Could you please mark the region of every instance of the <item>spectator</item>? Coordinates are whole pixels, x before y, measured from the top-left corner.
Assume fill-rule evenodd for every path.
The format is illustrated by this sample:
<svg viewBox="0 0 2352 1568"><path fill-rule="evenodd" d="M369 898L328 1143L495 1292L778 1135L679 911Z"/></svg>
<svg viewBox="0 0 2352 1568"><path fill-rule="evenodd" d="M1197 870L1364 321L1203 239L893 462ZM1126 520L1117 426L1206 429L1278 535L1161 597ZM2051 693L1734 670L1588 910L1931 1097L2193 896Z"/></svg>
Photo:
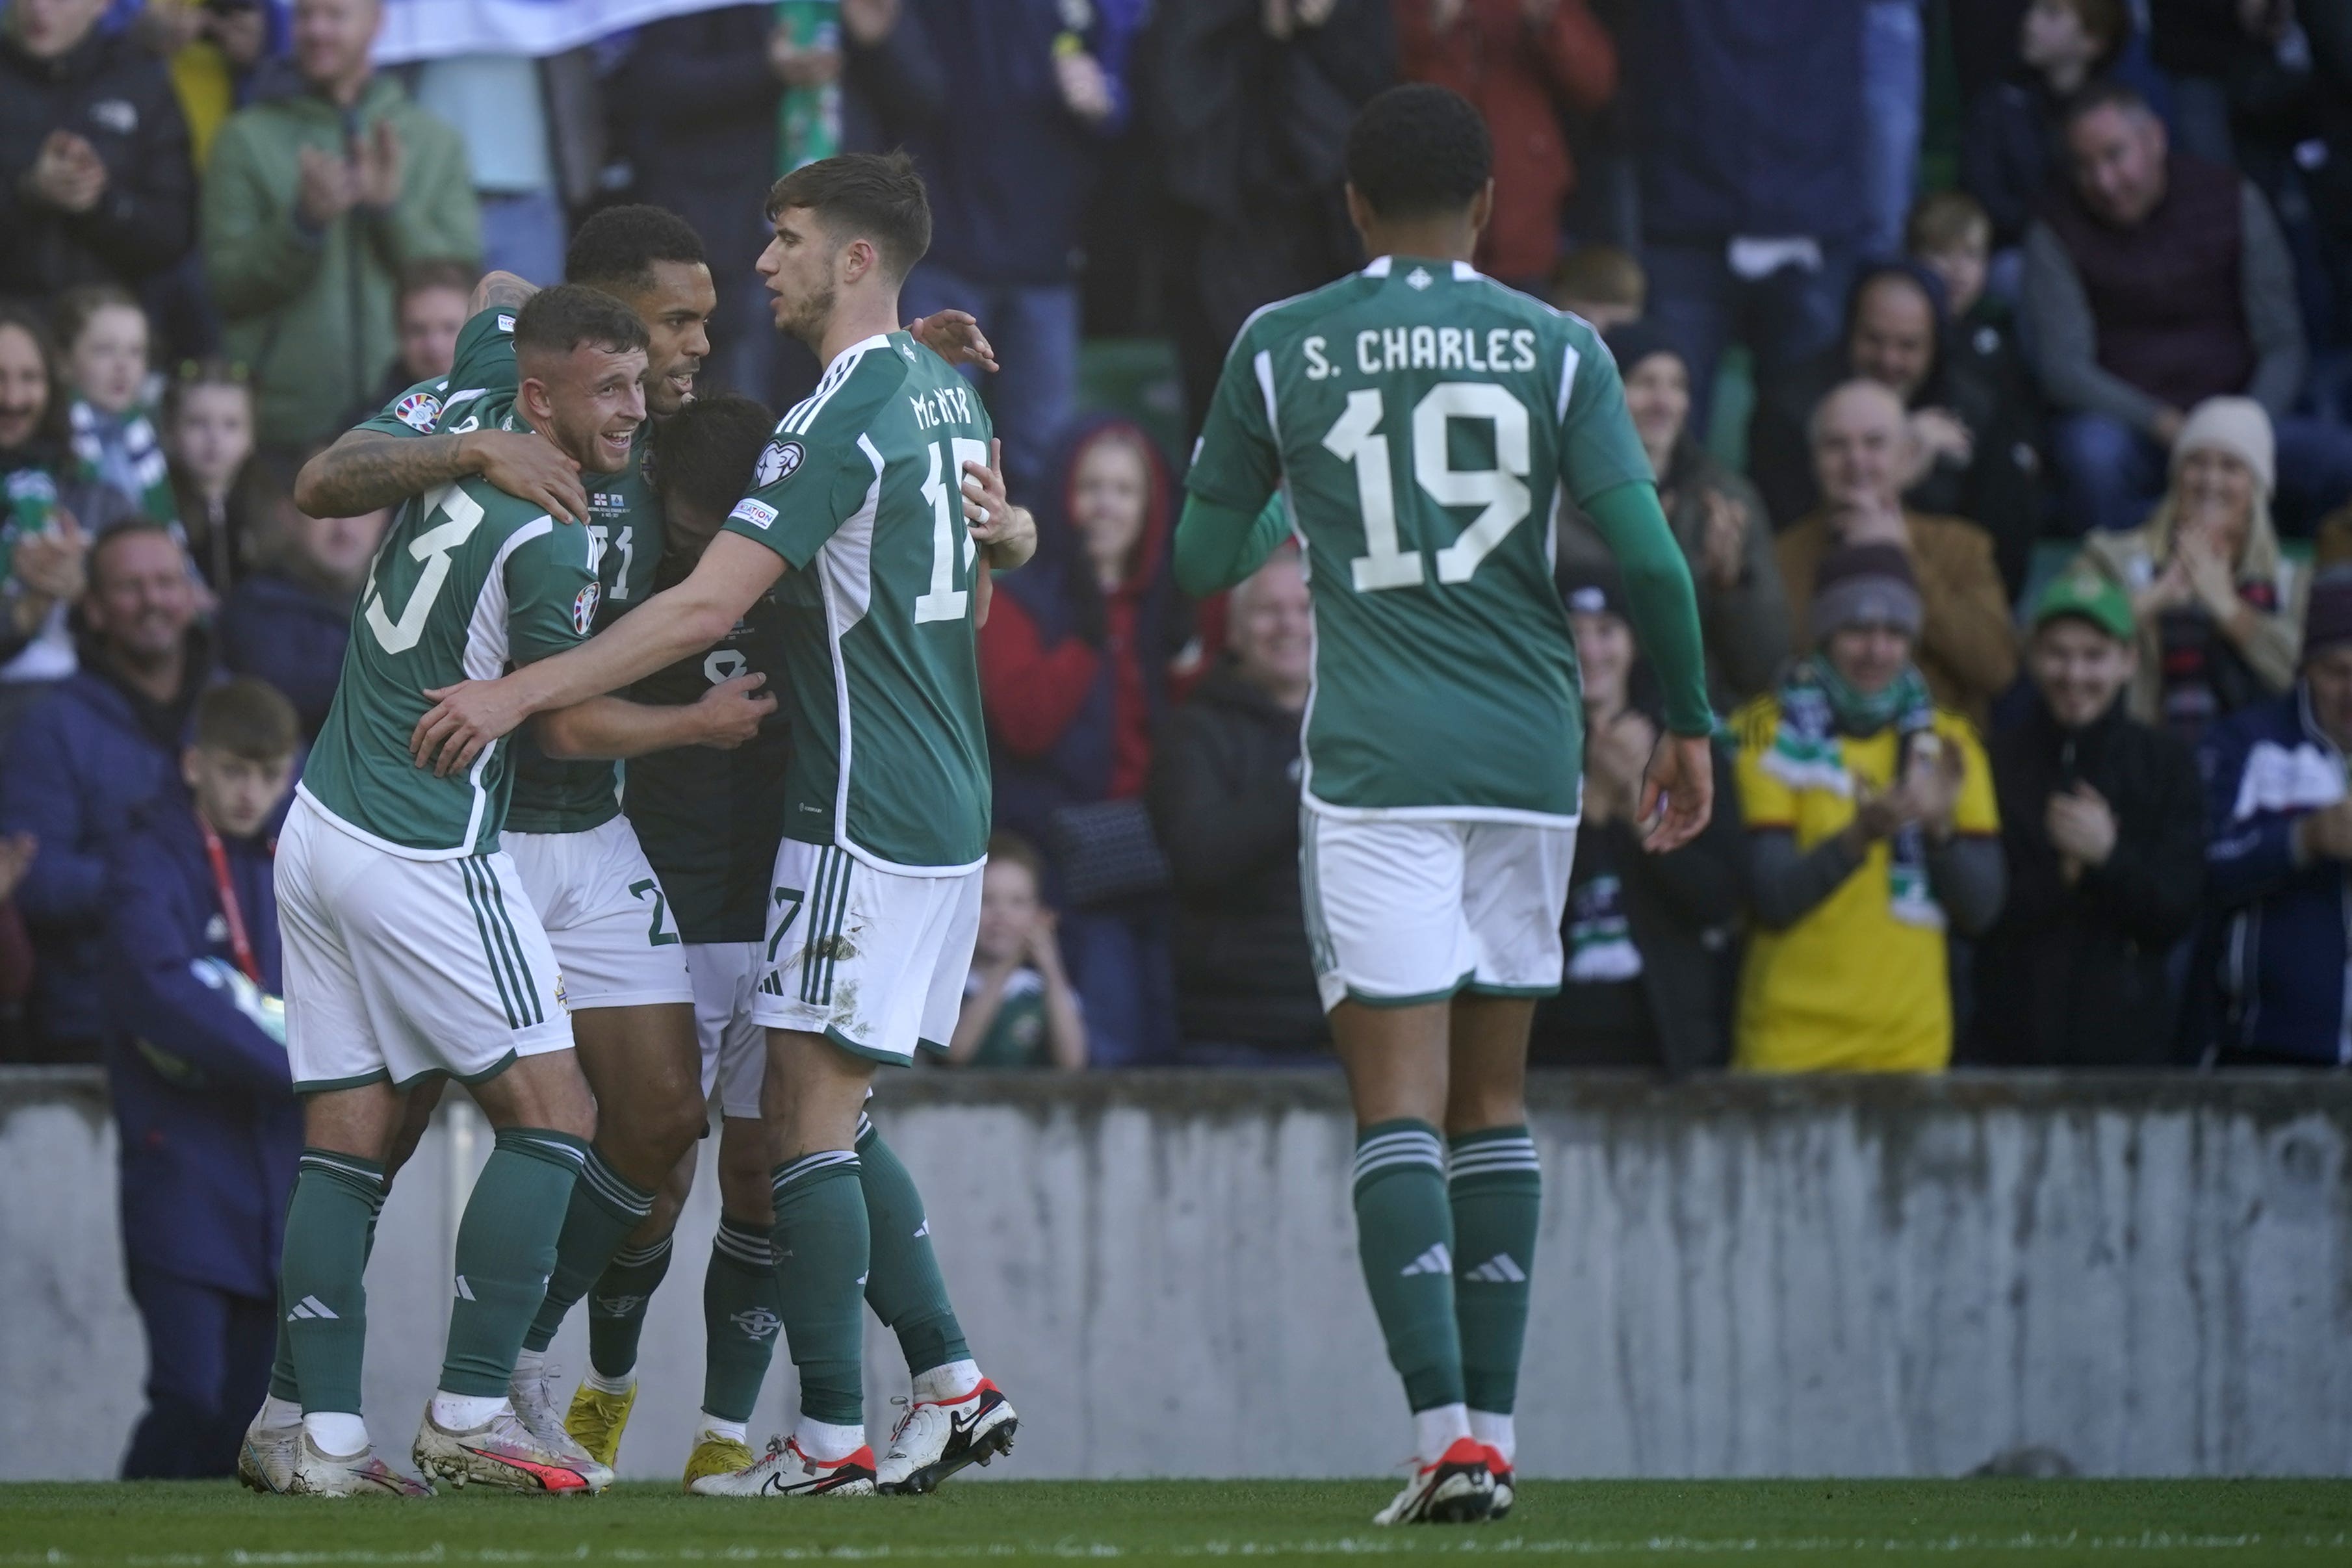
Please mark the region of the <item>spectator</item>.
<svg viewBox="0 0 2352 1568"><path fill-rule="evenodd" d="M1673 336L1691 373L1696 427L1706 428L1718 354L1727 340L1743 340L1753 352L1758 382L1769 382L1833 341L1869 206L1858 198L1866 173L1862 6L1854 0L1653 0L1640 8L1628 60L1629 98L1641 110L1642 212L1652 320Z"/></svg>
<svg viewBox="0 0 2352 1568"><path fill-rule="evenodd" d="M1787 604L1765 509L1752 485L1723 465L1687 429L1691 395L1686 368L1669 339L1652 325L1644 323L1616 329L1606 340L1622 375L1627 407L1654 468L1665 514L1688 562L1699 603L1711 691L1720 707L1728 708L1768 689L1791 647ZM1612 559L1594 527L1572 506L1564 507L1559 553L1562 564L1588 573L1606 568Z"/></svg>
<svg viewBox="0 0 2352 1568"><path fill-rule="evenodd" d="M1047 845L1052 858L1046 894L1062 907L1061 934L1087 1012L1096 1061L1116 1066L1164 1058L1175 1042L1162 881L1127 864L1111 875L1118 846L1149 843L1149 821L1143 805L1154 731L1167 706L1171 666L1184 640L1169 564L1170 485L1164 464L1139 428L1106 419L1073 432L1039 522L1041 552L1027 569L1003 580L980 637L981 674L991 734L998 824Z"/></svg>
<svg viewBox="0 0 2352 1568"><path fill-rule="evenodd" d="M1034 849L1016 834L996 833L989 842L973 965L946 1058L953 1065L989 1068L1056 1068L1073 1071L1087 1066L1087 1037L1080 1001L1064 972L1054 915L1041 900L1042 865Z"/></svg>
<svg viewBox="0 0 2352 1568"><path fill-rule="evenodd" d="M2235 163L2232 84L2265 64L2292 21L2294 8L2284 0L2147 0L2150 57L2172 89L2172 118L2185 151L2212 162ZM2330 9L2330 0L2321 0L2301 8L2321 13Z"/></svg>
<svg viewBox="0 0 2352 1568"><path fill-rule="evenodd" d="M1169 214L1171 307L1187 404L1187 434L1200 429L1228 348L1250 312L1265 303L1318 287L1364 261L1343 200L1345 138L1359 109L1397 79L1393 0L1194 0L1156 9L1150 50L1154 114Z"/></svg>
<svg viewBox="0 0 2352 1568"><path fill-rule="evenodd" d="M1862 194L1866 209L1862 254L1879 256L1894 254L1899 245L1904 221L1913 200L1925 117L1927 51L1922 0L1863 0L1862 87L1866 119Z"/></svg>
<svg viewBox="0 0 2352 1568"><path fill-rule="evenodd" d="M2032 343L2047 395L2063 414L2054 440L2073 527L2113 530L2133 527L2157 497L2169 449L2189 409L2209 397L2242 393L2263 404L2275 429L2281 526L2307 533L2319 516L2352 491L2352 431L2288 413L2303 387L2308 359L2292 261L2266 202L2236 171L2169 149L2165 125L2134 90L2112 84L2085 89L2069 109L2063 132L2074 180L2053 190L2026 241L2025 304Z"/></svg>
<svg viewBox="0 0 2352 1568"><path fill-rule="evenodd" d="M193 740L178 758L180 779L136 813L112 860L107 916L110 1014L106 1065L121 1139L123 1245L130 1289L144 1322L149 1345L148 1405L123 1460L124 1479L226 1477L234 1472L244 1427L265 1394L278 1325L277 1281L283 1220L304 1137L287 1054L271 833L290 783L296 747L294 716L283 698L258 682L237 681L211 690L196 706Z"/></svg>
<svg viewBox="0 0 2352 1568"><path fill-rule="evenodd" d="M930 0L922 6L925 30L942 57L992 82L989 134L976 137L962 117L945 111L910 134L908 143L932 193L932 246L901 292L905 309L919 317L954 307L979 317L1003 358L989 396L1005 443L1004 464L1015 494L1038 494L1052 476L1047 465L1075 407L1080 297L1074 271L1082 207L1096 181L1099 143L1123 128L1130 107L1124 72L1140 8L1133 4L1094 4L1077 26L1061 0Z"/></svg>
<svg viewBox="0 0 2352 1568"><path fill-rule="evenodd" d="M2028 446L2014 460L2022 468L2030 459L2035 474L2042 468L2037 446L2032 444L2042 423L2038 396L2015 335L2011 296L1991 291L1990 224L1982 207L1971 197L1955 191L1927 194L1915 208L1906 229L1906 246L1913 259L1943 284L1949 328L1943 349L1955 379L1972 386L1991 389L1995 403Z"/></svg>
<svg viewBox="0 0 2352 1568"><path fill-rule="evenodd" d="M561 279L569 229L559 162L566 149L551 119L551 103L539 58L519 52L470 52L424 61L413 78L415 108L457 134L478 204L482 267L513 273L543 286Z"/></svg>
<svg viewBox="0 0 2352 1568"><path fill-rule="evenodd" d="M133 296L111 285L90 285L68 291L55 310L73 396L69 407L73 449L81 478L107 484L138 502L142 514L161 522L175 522L174 498L163 444L143 402L150 371L150 330L147 318Z"/></svg>
<svg viewBox="0 0 2352 1568"><path fill-rule="evenodd" d="M72 459L65 382L57 355L38 316L0 304L0 476L5 476L7 516L0 526L0 737L7 736L26 706L49 685L74 673L75 653L67 613L84 591L87 539L136 516L136 503L117 489L79 476Z"/></svg>
<svg viewBox="0 0 2352 1568"><path fill-rule="evenodd" d="M710 384L772 399L772 371L778 339L769 319L770 298L752 266L770 236L762 208L768 184L777 172L778 102L785 77L807 71L807 62L780 68L770 53L774 5L732 5L652 21L639 31L635 46L613 77L611 97L625 117L625 136L639 192L678 214L704 239L719 303L709 328L711 349L705 366ZM843 26L852 27L860 10L855 0L843 7Z"/></svg>
<svg viewBox="0 0 2352 1568"><path fill-rule="evenodd" d="M1959 145L1960 187L1979 202L1991 222L1993 245L2005 251L2020 245L2059 163L2058 128L2064 106L2084 85L2111 65L2130 34L2131 22L2125 0L2032 0L2018 23L2022 71L1984 87L1968 106Z"/></svg>
<svg viewBox="0 0 2352 1568"><path fill-rule="evenodd" d="M215 596L227 595L267 547L267 520L258 497L259 471L255 460L254 392L241 369L215 359L184 364L164 390L163 410L163 436L175 506L192 560Z"/></svg>
<svg viewBox="0 0 2352 1568"><path fill-rule="evenodd" d="M1908 652L1936 701L1982 727L1993 696L2007 687L2016 674L2016 653L2008 600L1996 567L1991 539L1980 528L1961 518L1910 512L1898 499L1902 478L1911 469L1911 434L1897 394L1876 382L1856 380L1832 392L1814 411L1811 429L1816 476L1824 505L1780 536L1775 547L1790 612L1801 636L1810 636L1816 573L1826 556L1840 545L1894 544L1906 552L1927 612Z"/></svg>
<svg viewBox="0 0 2352 1568"><path fill-rule="evenodd" d="M0 299L39 300L74 286L103 282L129 287L171 267L191 248L194 189L186 127L163 67L127 37L98 28L105 0L13 0L0 19Z"/></svg>
<svg viewBox="0 0 2352 1568"><path fill-rule="evenodd" d="M1590 245L1578 247L1560 259L1552 273L1549 297L1554 308L1580 317L1603 335L1642 319L1646 304L1647 280L1639 262L1628 252L1608 245Z"/></svg>
<svg viewBox="0 0 2352 1568"><path fill-rule="evenodd" d="M394 308L396 355L372 393L348 410L341 424L346 428L362 423L392 404L418 383L439 383L453 368L457 337L468 317L475 279L473 269L462 262L430 259L410 263L400 269Z"/></svg>
<svg viewBox="0 0 2352 1568"><path fill-rule="evenodd" d="M2125 694L2139 658L2132 606L2120 587L2095 571L2077 569L2053 578L2035 605L2026 662L2035 697L2022 722L1992 737L1990 757L2006 859L2008 894L2000 918L1977 951L1971 1061L2002 1067L2157 1067L2172 1061L2178 1018L2169 956L2194 924L2203 883L2204 805L2192 752L2177 738L2129 717Z"/></svg>
<svg viewBox="0 0 2352 1568"><path fill-rule="evenodd" d="M2246 706L2269 701L2293 685L2299 654L2301 571L2282 555L2268 507L2274 471L2269 422L2258 402L2224 396L2198 405L2172 446L2172 486L2144 528L2088 538L2082 558L2129 593L2137 626L2137 666L2131 688L2131 712L2142 723L2159 724L2193 747L2212 722Z"/></svg>
<svg viewBox="0 0 2352 1568"><path fill-rule="evenodd" d="M1952 1054L1953 1016L1947 932L1972 937L1990 926L2002 901L2003 871L1993 783L1974 728L1960 716L1935 704L1913 653L1928 612L1906 553L1891 541L1848 544L1825 559L1806 616L1815 645L1779 689L1737 715L1738 798L1748 840L1748 877L1755 921L1738 998L1735 1065L1755 1071L1943 1071Z"/></svg>
<svg viewBox="0 0 2352 1568"><path fill-rule="evenodd" d="M221 131L203 191L203 242L206 267L231 356L249 366L258 389L259 434L264 444L299 445L332 438L342 413L367 396L394 356L393 296L399 267L422 258L479 259L479 226L461 142L454 132L412 103L394 78L374 73L368 53L382 19L381 0L295 0L292 73L278 72Z"/></svg>
<svg viewBox="0 0 2352 1568"><path fill-rule="evenodd" d="M132 37L164 63L188 129L194 169L202 175L213 140L233 109L243 101L256 69L268 53L284 48L282 19L276 5L261 0L146 0L131 25Z"/></svg>
<svg viewBox="0 0 2352 1568"><path fill-rule="evenodd" d="M349 518L313 518L300 512L291 498L291 478L299 465L280 461L262 484L276 541L273 561L241 582L224 606L218 624L220 663L228 672L263 679L293 704L305 744L316 737L334 697L348 643L352 616L390 514L383 511Z"/></svg>
<svg viewBox="0 0 2352 1568"><path fill-rule="evenodd" d="M1562 208L1575 186L1576 171L1562 120L1563 110L1587 116L1598 112L1616 92L1618 62L1613 39L1582 0L1395 0L1401 64L1406 78L1450 88L1479 108L1496 147L1494 212L1474 257L1480 270L1531 292L1539 292L1559 252Z"/></svg>
<svg viewBox="0 0 2352 1568"><path fill-rule="evenodd" d="M845 151L884 152L900 145L913 126L929 122L948 92L947 70L919 16L904 0L845 0L841 7L841 38L844 65L842 145Z"/></svg>
<svg viewBox="0 0 2352 1568"><path fill-rule="evenodd" d="M1307 946L1298 873L1301 718L1312 677L1313 625L1304 570L1296 551L1285 549L1231 592L1227 603L1229 663L1211 673L1170 719L1154 750L1150 792L1154 825L1172 867L1177 902L1172 946L1181 1061L1192 1066L1289 1065L1328 1059L1328 1032Z"/></svg>
<svg viewBox="0 0 2352 1568"><path fill-rule="evenodd" d="M37 852L37 842L31 834L18 833L0 840L0 1064L37 1060L26 1012L36 969L32 944L13 894Z"/></svg>
<svg viewBox="0 0 2352 1568"><path fill-rule="evenodd" d="M2314 581L2307 603L2300 679L2292 692L2233 716L2210 731L2200 753L2210 834L2207 851L2208 902L2219 926L2192 975L2204 1015L2191 1040L2211 1039L2223 1066L2352 1066L2346 956L2352 940L2352 798L2347 798L2344 758L2352 749L2352 570L2336 567Z"/></svg>
<svg viewBox="0 0 2352 1568"><path fill-rule="evenodd" d="M96 1061L104 1028L108 862L123 843L132 811L171 787L197 695L210 681L209 646L195 624L195 589L182 549L162 525L134 520L102 535L90 549L81 668L28 710L0 762L0 831L34 833L41 848L16 896L35 942L38 967L33 1009L40 1050L49 1061Z"/></svg>
<svg viewBox="0 0 2352 1568"><path fill-rule="evenodd" d="M1723 1066L1727 1055L1725 967L1742 905L1742 844L1727 759L1717 752L1716 812L1698 839L1664 856L1645 852L1637 822L1641 784L1661 733L1655 714L1636 694L1638 655L1616 573L1605 569L1572 575L1566 600L1574 629L1585 712L1585 766L1582 816L1563 927L1566 965L1561 990L1536 1005L1529 1052L1530 1063L1549 1066L1631 1068L1680 1074Z"/></svg>
<svg viewBox="0 0 2352 1568"><path fill-rule="evenodd" d="M2005 387L1975 375L1975 359L1954 352L1940 278L1922 266L1899 261L1864 271L1850 298L1843 339L1826 352L1762 389L1751 426L1750 469L1773 518L1784 528L1817 507L1821 495L1809 446L1807 423L1821 399L1843 382L1860 378L1886 387L1904 402L1909 429L1908 463L1901 476L1904 506L1918 512L1968 517L1991 536L2003 583L2011 595L2021 586L2041 518L2039 464L2021 407L2004 402Z"/></svg>

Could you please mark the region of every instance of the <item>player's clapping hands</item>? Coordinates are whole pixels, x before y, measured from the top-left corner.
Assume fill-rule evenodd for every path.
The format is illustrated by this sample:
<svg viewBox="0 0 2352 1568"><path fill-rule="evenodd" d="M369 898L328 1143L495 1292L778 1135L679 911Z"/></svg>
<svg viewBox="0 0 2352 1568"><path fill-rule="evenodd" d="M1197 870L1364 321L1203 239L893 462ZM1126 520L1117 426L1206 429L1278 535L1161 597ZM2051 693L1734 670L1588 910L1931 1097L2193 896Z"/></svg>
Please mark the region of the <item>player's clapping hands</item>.
<svg viewBox="0 0 2352 1568"><path fill-rule="evenodd" d="M722 750L731 750L754 738L762 721L777 708L777 698L760 690L768 678L761 673L740 674L714 686L695 703L696 713L709 726L700 744Z"/></svg>

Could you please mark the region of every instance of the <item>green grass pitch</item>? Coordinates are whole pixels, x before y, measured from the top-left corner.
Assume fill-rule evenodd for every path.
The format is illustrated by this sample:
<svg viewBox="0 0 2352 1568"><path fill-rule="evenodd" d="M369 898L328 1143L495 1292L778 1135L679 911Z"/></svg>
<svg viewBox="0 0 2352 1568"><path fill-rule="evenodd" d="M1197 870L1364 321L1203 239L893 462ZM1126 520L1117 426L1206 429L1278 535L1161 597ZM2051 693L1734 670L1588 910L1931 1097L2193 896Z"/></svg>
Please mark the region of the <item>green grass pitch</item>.
<svg viewBox="0 0 2352 1568"><path fill-rule="evenodd" d="M1163 1561L1463 1556L1599 1563L1719 1563L1742 1564L1911 1563L2352 1564L2352 1481L1892 1481L1529 1482L1511 1519L1477 1528L1375 1530L1368 1520L1393 1489L1381 1482L1046 1482L951 1485L929 1499L777 1502L688 1499L662 1485L625 1485L599 1499L563 1500L467 1491L430 1500L334 1502L251 1497L229 1483L0 1485L0 1568L68 1568L92 1563L164 1568L298 1568L352 1565L1012 1561L1045 1558Z"/></svg>

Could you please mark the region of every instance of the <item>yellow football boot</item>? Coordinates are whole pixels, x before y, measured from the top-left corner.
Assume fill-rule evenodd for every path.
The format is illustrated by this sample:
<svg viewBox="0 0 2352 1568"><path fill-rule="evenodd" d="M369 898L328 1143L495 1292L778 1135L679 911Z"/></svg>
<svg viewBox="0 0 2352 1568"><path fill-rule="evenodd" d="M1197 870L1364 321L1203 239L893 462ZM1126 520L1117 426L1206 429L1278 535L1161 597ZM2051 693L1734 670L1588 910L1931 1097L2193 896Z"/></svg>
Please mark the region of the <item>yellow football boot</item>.
<svg viewBox="0 0 2352 1568"><path fill-rule="evenodd" d="M731 1474L750 1468L755 1459L746 1442L713 1435L706 1430L700 1433L688 1462L683 1478L683 1488L690 1492L696 1481L704 1478Z"/></svg>
<svg viewBox="0 0 2352 1568"><path fill-rule="evenodd" d="M625 1392L617 1395L603 1392L583 1380L574 1394L564 1422L565 1430L593 1459L609 1468L614 1465L619 1445L633 1409L637 1389L634 1380Z"/></svg>

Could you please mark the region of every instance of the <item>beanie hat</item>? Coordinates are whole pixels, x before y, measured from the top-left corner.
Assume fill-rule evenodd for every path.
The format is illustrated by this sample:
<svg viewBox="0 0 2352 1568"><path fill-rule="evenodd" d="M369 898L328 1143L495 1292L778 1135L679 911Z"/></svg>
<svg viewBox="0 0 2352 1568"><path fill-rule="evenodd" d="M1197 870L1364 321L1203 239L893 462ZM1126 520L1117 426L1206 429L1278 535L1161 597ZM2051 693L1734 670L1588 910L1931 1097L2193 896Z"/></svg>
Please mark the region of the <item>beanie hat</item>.
<svg viewBox="0 0 2352 1568"><path fill-rule="evenodd" d="M1663 328L1647 319L1639 319L1613 328L1604 336L1604 342L1622 374L1630 372L1640 361L1655 354L1671 354L1687 365L1682 348Z"/></svg>
<svg viewBox="0 0 2352 1568"><path fill-rule="evenodd" d="M1901 547L1886 542L1838 547L1824 559L1817 571L1808 625L1815 645L1826 642L1836 631L1860 624L1886 625L1916 639L1923 622L1923 606L1909 557Z"/></svg>
<svg viewBox="0 0 2352 1568"><path fill-rule="evenodd" d="M2242 396L2218 396L2201 402L2189 413L2171 452L2171 468L2175 474L2189 453L2201 449L2221 451L2237 457L2253 473L2261 498L2269 499L2275 492L2275 442L2272 421L2261 403Z"/></svg>
<svg viewBox="0 0 2352 1568"><path fill-rule="evenodd" d="M1567 608L1576 613L1605 613L1625 619L1627 610L1622 578L1613 565L1599 564L1571 566L1562 570L1560 585Z"/></svg>
<svg viewBox="0 0 2352 1568"><path fill-rule="evenodd" d="M2307 593L2302 652L2305 659L2331 646L2352 641L2352 566L2336 565L2320 572L2313 580Z"/></svg>

